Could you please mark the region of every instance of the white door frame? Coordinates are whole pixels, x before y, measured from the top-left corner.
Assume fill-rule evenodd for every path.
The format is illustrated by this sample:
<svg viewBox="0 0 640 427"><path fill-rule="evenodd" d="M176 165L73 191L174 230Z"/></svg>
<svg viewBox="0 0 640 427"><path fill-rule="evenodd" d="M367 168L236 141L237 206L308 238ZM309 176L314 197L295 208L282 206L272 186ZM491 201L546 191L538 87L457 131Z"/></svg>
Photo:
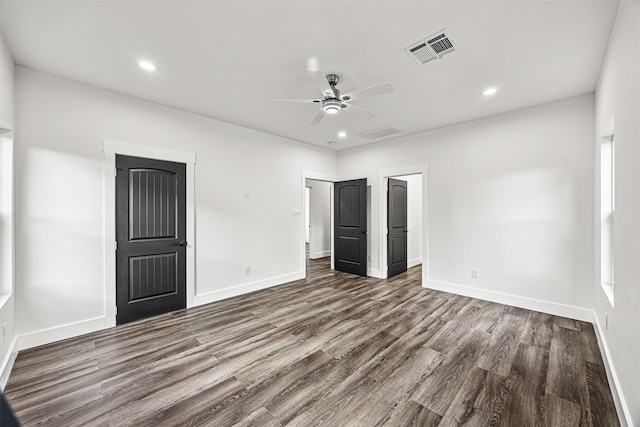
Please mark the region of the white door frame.
<svg viewBox="0 0 640 427"><path fill-rule="evenodd" d="M186 287L187 307L194 307L195 285L195 174L196 157L194 153L185 152L119 141L104 139L102 145L104 156L103 183L104 205L104 234L105 238L104 245L105 267L104 298L105 328L116 326L116 256L115 252L116 232L116 190L114 173L116 165L116 154L182 163L186 163L186 207L187 255L186 266L187 280Z"/></svg>
<svg viewBox="0 0 640 427"><path fill-rule="evenodd" d="M428 164L410 166L379 170L379 231L379 251L380 257L379 262L381 278L388 278L387 249L387 190L386 185L388 178L397 176L422 174L422 234L421 239L423 266L422 273L422 282L426 283L427 277L428 263L423 262L427 259L428 249Z"/></svg>
<svg viewBox="0 0 640 427"><path fill-rule="evenodd" d="M301 267L302 277L306 279L306 253L305 230L305 223L304 219L306 214L305 199L306 180L311 179L320 181L331 182L331 187L330 191L333 196L333 183L338 180L337 176L335 175L305 170L301 170L301 204L302 208L301 227ZM330 198L331 240L331 262L330 267L334 270L334 210L333 206L334 202L333 197Z"/></svg>

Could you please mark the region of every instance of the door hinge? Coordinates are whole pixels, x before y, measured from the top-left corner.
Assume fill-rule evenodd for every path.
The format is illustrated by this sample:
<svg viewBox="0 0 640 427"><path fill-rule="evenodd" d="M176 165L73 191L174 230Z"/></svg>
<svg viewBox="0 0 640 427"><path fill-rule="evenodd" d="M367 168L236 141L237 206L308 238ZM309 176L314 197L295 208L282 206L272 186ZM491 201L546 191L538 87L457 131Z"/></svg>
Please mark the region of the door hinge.
<svg viewBox="0 0 640 427"><path fill-rule="evenodd" d="M114 243L114 250L116 250L117 252L118 248L118 243L116 240Z"/></svg>
<svg viewBox="0 0 640 427"><path fill-rule="evenodd" d="M386 234L389 234L389 231L387 227L386 232Z"/></svg>
<svg viewBox="0 0 640 427"><path fill-rule="evenodd" d="M117 176L118 172L118 169L116 168L114 168L114 176L118 177Z"/></svg>

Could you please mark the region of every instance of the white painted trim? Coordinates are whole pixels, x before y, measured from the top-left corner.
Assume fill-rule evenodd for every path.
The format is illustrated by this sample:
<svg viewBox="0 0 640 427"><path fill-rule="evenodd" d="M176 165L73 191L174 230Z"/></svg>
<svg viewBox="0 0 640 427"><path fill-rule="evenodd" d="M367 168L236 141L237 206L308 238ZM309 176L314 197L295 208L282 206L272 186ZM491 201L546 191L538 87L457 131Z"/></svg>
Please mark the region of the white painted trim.
<svg viewBox="0 0 640 427"><path fill-rule="evenodd" d="M0 114L0 135L4 134L8 134L14 131L12 127L7 120L5 120Z"/></svg>
<svg viewBox="0 0 640 427"><path fill-rule="evenodd" d="M10 292L8 293L0 293L0 309L8 302L12 295L12 293Z"/></svg>
<svg viewBox="0 0 640 427"><path fill-rule="evenodd" d="M384 279L384 278L379 269L377 269L367 268L367 275L368 277L372 277L380 279Z"/></svg>
<svg viewBox="0 0 640 427"><path fill-rule="evenodd" d="M415 266L423 264L422 263L422 257L418 258L416 258L407 262L407 268L411 268Z"/></svg>
<svg viewBox="0 0 640 427"><path fill-rule="evenodd" d="M310 258L313 259L317 259L326 257L331 256L331 250L326 250L324 251L316 252L312 254L310 254Z"/></svg>
<svg viewBox="0 0 640 427"><path fill-rule="evenodd" d="M196 295L194 300L195 306L198 306L218 301L271 287L305 278L303 272L298 272L257 281L238 285L205 293L205 294Z"/></svg>
<svg viewBox="0 0 640 427"><path fill-rule="evenodd" d="M306 277L306 238L305 223L304 219L306 215L305 196L306 180L310 179L329 182L331 183L330 193L333 194L333 183L337 181L338 177L335 175L306 170L301 170L301 201L300 205L302 206L300 220L301 237L300 248L300 262L303 278ZM330 252L331 258L330 268L334 270L334 258L333 254L334 240L334 216L333 197L330 197L330 220L331 238L330 242L331 246Z"/></svg>
<svg viewBox="0 0 640 427"><path fill-rule="evenodd" d="M102 150L105 153L112 153L130 156L142 157L189 164L196 164L196 155L193 153L138 144L108 139L103 139Z"/></svg>
<svg viewBox="0 0 640 427"><path fill-rule="evenodd" d="M104 329L107 318L104 316L94 318L68 324L45 329L17 336L17 345L16 350L21 351L30 348L39 346L93 332Z"/></svg>
<svg viewBox="0 0 640 427"><path fill-rule="evenodd" d="M595 320L595 329L597 341L602 355L607 376L619 419L623 427L625 427L625 421L627 426L634 426L633 421L631 418L631 413L621 388L619 379L615 369L607 343L606 339L597 316L594 311L593 316Z"/></svg>
<svg viewBox="0 0 640 427"><path fill-rule="evenodd" d="M187 192L186 199L187 243L187 307L193 307L196 287L195 264L195 173L196 155L192 153L112 140L104 139L102 149L104 156L103 183L104 205L104 244L105 256L104 309L107 328L115 326L116 320L116 261L114 243L116 239L115 220L115 183L114 174L116 154L141 157L182 163L186 163L186 180Z"/></svg>
<svg viewBox="0 0 640 427"><path fill-rule="evenodd" d="M427 288L456 294L526 309L579 320L591 323L594 317L591 309L584 308L546 301L477 288L463 285L433 280L423 280L423 287Z"/></svg>
<svg viewBox="0 0 640 427"><path fill-rule="evenodd" d="M427 256L428 252L428 170L429 172L428 164L407 166L378 170L379 199L379 266L382 273L381 278L387 278L387 239L387 235L386 231L387 225L387 194L386 185L389 177L420 174L422 175L422 234L421 238L422 250L422 257ZM422 279L423 283L427 280L428 274L427 268L423 268L422 273Z"/></svg>
<svg viewBox="0 0 640 427"><path fill-rule="evenodd" d="M11 372L18 353L16 349L17 342L17 338L14 337L9 348L0 368L0 390L4 390L8 381Z"/></svg>

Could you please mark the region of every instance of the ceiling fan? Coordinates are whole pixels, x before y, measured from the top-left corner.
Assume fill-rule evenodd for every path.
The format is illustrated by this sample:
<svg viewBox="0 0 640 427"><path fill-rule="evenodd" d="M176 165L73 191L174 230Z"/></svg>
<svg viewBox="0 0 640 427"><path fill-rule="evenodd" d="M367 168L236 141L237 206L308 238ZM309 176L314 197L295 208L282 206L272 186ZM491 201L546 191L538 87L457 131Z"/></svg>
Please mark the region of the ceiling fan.
<svg viewBox="0 0 640 427"><path fill-rule="evenodd" d="M315 68L308 68L307 70L310 76L322 93L323 98L319 99L271 99L270 102L303 103L316 103L321 104L321 108L312 119L310 124L314 125L320 122L326 114L336 114L345 109L352 109L362 113L370 118L376 114L358 105L350 103L355 100L393 92L394 88L390 83L381 84L357 90L341 95L340 90L336 87L339 80L339 76L335 74L331 74L325 75L323 70Z"/></svg>

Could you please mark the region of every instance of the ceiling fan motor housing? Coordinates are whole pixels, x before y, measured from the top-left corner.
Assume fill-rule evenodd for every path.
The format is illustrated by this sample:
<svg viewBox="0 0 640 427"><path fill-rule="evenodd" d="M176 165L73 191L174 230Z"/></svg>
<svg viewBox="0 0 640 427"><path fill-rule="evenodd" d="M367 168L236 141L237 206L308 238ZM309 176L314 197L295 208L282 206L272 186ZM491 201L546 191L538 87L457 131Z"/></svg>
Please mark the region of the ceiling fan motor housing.
<svg viewBox="0 0 640 427"><path fill-rule="evenodd" d="M336 86L339 81L339 76L335 74L328 74L326 77L328 81L331 86Z"/></svg>

